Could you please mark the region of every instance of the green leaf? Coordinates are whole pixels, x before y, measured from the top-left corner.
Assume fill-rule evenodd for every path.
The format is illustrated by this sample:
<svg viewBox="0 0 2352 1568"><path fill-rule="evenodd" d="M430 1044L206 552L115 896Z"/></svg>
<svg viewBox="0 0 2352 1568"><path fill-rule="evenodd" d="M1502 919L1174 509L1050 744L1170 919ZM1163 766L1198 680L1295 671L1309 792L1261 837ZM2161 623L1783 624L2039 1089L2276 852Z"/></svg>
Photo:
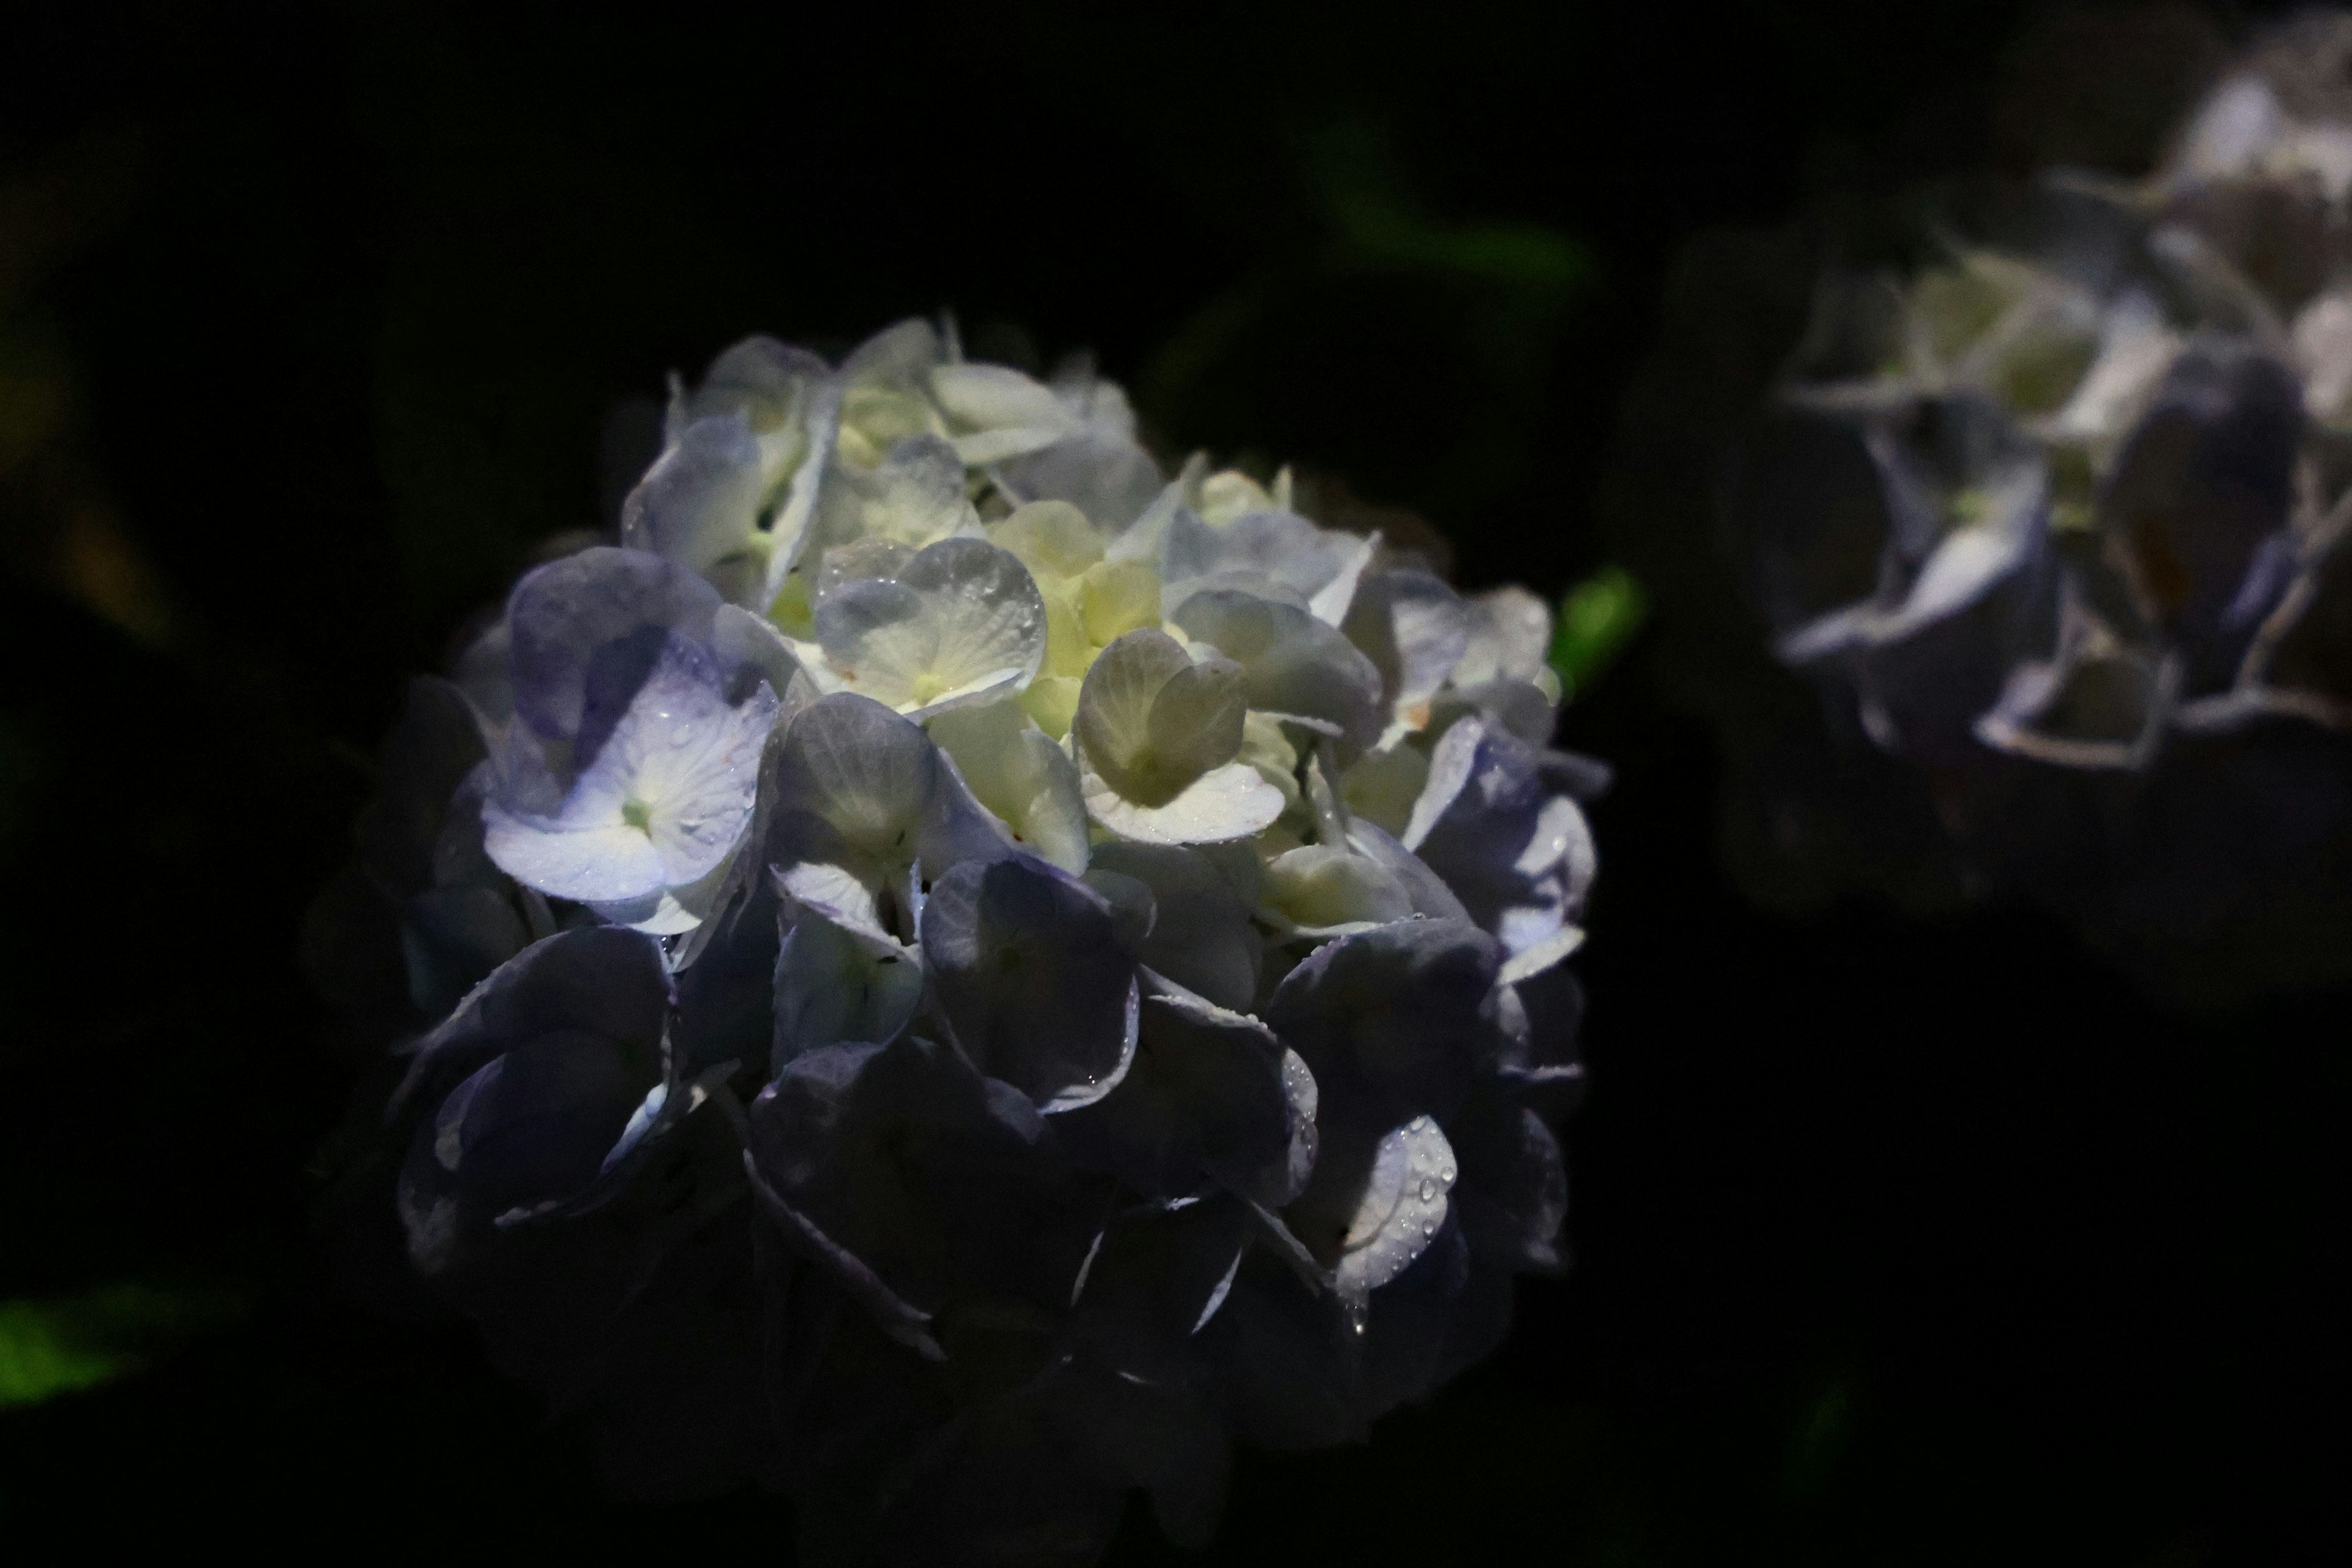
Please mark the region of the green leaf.
<svg viewBox="0 0 2352 1568"><path fill-rule="evenodd" d="M1612 565L1572 587L1562 601L1549 658L1569 696L1596 681L1643 623L1648 608L1647 595L1636 579L1622 568Z"/></svg>
<svg viewBox="0 0 2352 1568"><path fill-rule="evenodd" d="M56 1396L89 1388L142 1370L190 1338L227 1323L243 1310L244 1301L228 1292L203 1289L163 1289L134 1283L112 1286L69 1298L0 1300L0 1410L38 1404Z"/></svg>

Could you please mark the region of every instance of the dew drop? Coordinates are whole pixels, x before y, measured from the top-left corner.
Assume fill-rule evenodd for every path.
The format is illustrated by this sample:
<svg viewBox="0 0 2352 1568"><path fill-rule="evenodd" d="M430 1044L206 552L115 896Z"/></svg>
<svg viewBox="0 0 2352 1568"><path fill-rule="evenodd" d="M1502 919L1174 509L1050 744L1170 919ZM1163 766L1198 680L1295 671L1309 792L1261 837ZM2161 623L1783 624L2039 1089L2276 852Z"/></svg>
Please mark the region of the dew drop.
<svg viewBox="0 0 2352 1568"><path fill-rule="evenodd" d="M1436 1182L1424 1177L1419 1184L1419 1200L1425 1204L1433 1201L1437 1194Z"/></svg>

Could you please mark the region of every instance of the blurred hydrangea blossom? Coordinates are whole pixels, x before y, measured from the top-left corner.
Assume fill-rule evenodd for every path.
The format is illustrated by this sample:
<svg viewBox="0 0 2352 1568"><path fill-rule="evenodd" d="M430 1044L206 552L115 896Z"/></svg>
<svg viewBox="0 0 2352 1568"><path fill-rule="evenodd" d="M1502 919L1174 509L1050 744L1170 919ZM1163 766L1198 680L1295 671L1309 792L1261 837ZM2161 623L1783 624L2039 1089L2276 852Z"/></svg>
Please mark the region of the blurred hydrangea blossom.
<svg viewBox="0 0 2352 1568"><path fill-rule="evenodd" d="M1230 1442L1334 1444L1483 1355L1505 1331L1515 1271L1557 1269L1565 1172L1549 1124L1576 1091L1579 989L1565 967L1596 865L1579 797L1606 774L1549 744L1558 699L1545 606L1521 589L1464 597L1409 552L1309 521L1289 479L1156 466L1118 388L1080 368L1048 382L961 358L952 334L915 321L884 332L835 365L765 338L740 343L669 401L662 450L622 508L619 536L532 569L447 679L417 681L320 949L376 947L329 967L392 987L379 1112L407 1260L436 1299L478 1320L500 1363L592 1419L616 1484L641 1493L709 1490L752 1479L795 1494L812 1551L912 1563L1090 1562L1138 1488L1177 1542L1203 1542L1218 1515Z"/></svg>
<svg viewBox="0 0 2352 1568"><path fill-rule="evenodd" d="M1727 714L1726 731L1773 789L1759 834L1769 880L1855 879L1918 891L1922 868L1941 859L1956 889L2020 889L2064 908L2162 986L2209 994L2352 971L2352 22L2325 14L2271 35L2212 84L2144 178L2052 168L2029 185L1956 184L1927 198L1929 259L1919 265L1811 267L1810 302L1757 413L1731 421L1715 500L1731 560L1777 661L1814 683L1832 733L1897 764L1874 772L1795 759L1788 736ZM1715 293L1756 316L1795 248L1785 238L1717 248ZM1717 375L1759 334L1753 319L1717 340Z"/></svg>

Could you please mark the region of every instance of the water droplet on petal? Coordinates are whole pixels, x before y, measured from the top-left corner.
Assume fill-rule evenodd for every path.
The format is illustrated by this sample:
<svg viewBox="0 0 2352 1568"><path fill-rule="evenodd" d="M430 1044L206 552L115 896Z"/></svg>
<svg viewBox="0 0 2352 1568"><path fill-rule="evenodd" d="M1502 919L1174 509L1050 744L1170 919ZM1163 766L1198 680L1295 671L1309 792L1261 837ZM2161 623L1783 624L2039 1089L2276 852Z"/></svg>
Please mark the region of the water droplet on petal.
<svg viewBox="0 0 2352 1568"><path fill-rule="evenodd" d="M1436 1182L1424 1177L1419 1184L1419 1200L1425 1204L1433 1201L1437 1194Z"/></svg>

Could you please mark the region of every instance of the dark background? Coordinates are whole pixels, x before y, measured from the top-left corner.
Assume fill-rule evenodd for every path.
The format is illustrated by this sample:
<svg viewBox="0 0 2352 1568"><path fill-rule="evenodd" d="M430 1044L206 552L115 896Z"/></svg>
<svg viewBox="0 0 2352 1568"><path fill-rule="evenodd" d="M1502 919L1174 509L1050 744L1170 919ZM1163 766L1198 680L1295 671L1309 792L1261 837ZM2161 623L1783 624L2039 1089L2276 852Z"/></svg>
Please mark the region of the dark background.
<svg viewBox="0 0 2352 1568"><path fill-rule="evenodd" d="M1481 0L1398 16L1332 7L719 8L341 5L0 6L0 1297L55 1297L127 1280L226 1295L236 1310L133 1380L0 1415L0 1542L233 1543L297 1537L334 1554L790 1551L783 1504L751 1495L656 1509L605 1502L575 1436L488 1373L466 1331L382 1322L341 1302L313 1259L311 1160L352 1076L294 962L302 905L338 863L404 680L513 574L533 539L600 517L599 432L610 408L754 329L835 348L901 315L953 306L980 352L1095 351L1169 447L1303 460L1445 530L1465 586L1518 578L1550 595L1606 561L1591 513L1616 409L1641 361L1675 247L1706 226L1777 219L1814 196L2126 133L2148 102L2068 86L2065 16L2005 0L1498 7ZM1789 921L1748 909L1716 868L1710 741L1659 701L1647 669L1665 623L1565 715L1563 739L1620 766L1596 819L1605 866L1584 956L1593 1093L1570 1125L1573 1270L1525 1286L1510 1345L1432 1405L1383 1421L1369 1450L1242 1459L1214 1561L1382 1561L2234 1563L2339 1560L2352 1546L2346 1492L2352 1061L2342 994L2196 1016L2155 1012L2050 921L2008 907L1920 924L1864 905ZM1112 1560L1172 1557L1139 1510Z"/></svg>

